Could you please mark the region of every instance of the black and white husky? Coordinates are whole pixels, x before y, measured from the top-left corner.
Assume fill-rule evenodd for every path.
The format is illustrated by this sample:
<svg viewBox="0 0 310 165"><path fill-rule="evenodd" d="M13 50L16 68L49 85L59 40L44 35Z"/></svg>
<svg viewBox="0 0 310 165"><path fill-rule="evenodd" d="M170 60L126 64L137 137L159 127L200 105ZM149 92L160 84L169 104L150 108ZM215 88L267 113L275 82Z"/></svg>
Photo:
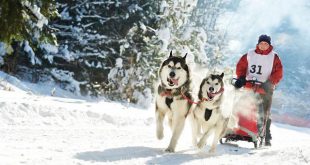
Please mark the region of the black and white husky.
<svg viewBox="0 0 310 165"><path fill-rule="evenodd" d="M209 136L214 133L213 141L209 152L213 153L218 142L224 135L229 121L229 117L225 117L222 113L221 108L221 104L223 100L224 83L223 82L224 72L220 75L216 74L212 74L203 79L200 88L198 96L200 100L196 107L194 108L190 116L192 127L193 145L199 148L203 148L204 147ZM201 135L201 138L197 144L197 140Z"/></svg>
<svg viewBox="0 0 310 165"><path fill-rule="evenodd" d="M165 116L167 115L172 133L172 135L169 146L165 151L170 152L174 152L178 140L183 130L185 122L186 117L189 111L191 104L187 101L192 98L189 92L190 90L190 73L188 65L186 63L186 57L187 53L184 57L177 57L172 55L171 51L169 58L164 61L161 66L159 72L160 82L157 93L156 100L156 109L155 113L156 119L156 133L158 139L162 139L164 135L163 134L163 121Z"/></svg>

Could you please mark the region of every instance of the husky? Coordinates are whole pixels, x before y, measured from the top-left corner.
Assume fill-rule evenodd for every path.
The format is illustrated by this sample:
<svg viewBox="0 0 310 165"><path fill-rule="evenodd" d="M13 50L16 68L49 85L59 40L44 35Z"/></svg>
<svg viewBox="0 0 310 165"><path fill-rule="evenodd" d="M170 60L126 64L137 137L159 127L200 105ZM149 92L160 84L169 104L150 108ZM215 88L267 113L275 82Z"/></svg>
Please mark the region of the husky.
<svg viewBox="0 0 310 165"><path fill-rule="evenodd" d="M224 73L220 74L222 75L216 74L211 74L202 80L199 91L198 95L199 101L197 105L193 110L190 116L192 127L192 141L194 146L200 148L200 149L204 147L209 136L214 133L213 141L209 152L214 154L217 143L225 134L228 122L229 122L229 117L225 117L222 113L221 108L221 104L223 100L224 85L223 81ZM201 135L201 138L197 144L197 140Z"/></svg>
<svg viewBox="0 0 310 165"><path fill-rule="evenodd" d="M155 112L156 124L156 134L158 139L160 140L164 137L163 130L164 130L163 123L165 116L168 116L169 125L172 132L172 137L171 137L169 146L164 150L167 152L174 152L179 138L183 130L186 118L188 114L191 104L188 100L192 98L190 92L190 72L189 67L186 63L186 58L187 54L183 57L179 57L173 56L171 51L169 57L162 64L159 70L160 83L158 87L156 98L156 108Z"/></svg>

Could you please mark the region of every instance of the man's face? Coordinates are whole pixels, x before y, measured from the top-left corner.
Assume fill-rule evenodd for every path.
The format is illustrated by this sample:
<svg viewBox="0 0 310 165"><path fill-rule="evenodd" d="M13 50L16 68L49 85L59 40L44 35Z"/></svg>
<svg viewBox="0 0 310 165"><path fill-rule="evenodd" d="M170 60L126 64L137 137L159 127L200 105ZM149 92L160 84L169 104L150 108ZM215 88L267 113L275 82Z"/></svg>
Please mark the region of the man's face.
<svg viewBox="0 0 310 165"><path fill-rule="evenodd" d="M270 46L267 42L263 41L259 43L258 46L259 49L264 51L268 49Z"/></svg>

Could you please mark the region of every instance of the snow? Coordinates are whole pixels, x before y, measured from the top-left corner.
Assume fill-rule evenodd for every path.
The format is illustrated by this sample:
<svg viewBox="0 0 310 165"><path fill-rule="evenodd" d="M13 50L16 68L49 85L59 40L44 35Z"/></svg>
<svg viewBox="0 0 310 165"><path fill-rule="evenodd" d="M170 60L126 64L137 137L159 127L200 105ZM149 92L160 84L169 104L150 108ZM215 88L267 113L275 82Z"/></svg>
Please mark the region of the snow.
<svg viewBox="0 0 310 165"><path fill-rule="evenodd" d="M6 51L5 47L5 43L1 42L0 43L0 57L5 55Z"/></svg>
<svg viewBox="0 0 310 165"><path fill-rule="evenodd" d="M58 47L57 46L46 43L42 44L39 46L47 52L47 54L54 54L58 53Z"/></svg>
<svg viewBox="0 0 310 165"><path fill-rule="evenodd" d="M120 68L124 67L123 66L123 60L121 58L117 58L116 61L115 67Z"/></svg>
<svg viewBox="0 0 310 165"><path fill-rule="evenodd" d="M37 20L36 25L39 29L42 29L43 25L47 25L48 24L48 20L45 16L41 14L40 9L37 5L31 5L31 3L27 1L23 1L22 4L22 5L27 7L30 11L31 9L32 14L36 16Z"/></svg>
<svg viewBox="0 0 310 165"><path fill-rule="evenodd" d="M68 49L68 45L64 45L64 47L63 47L58 51L60 51L62 56L59 57L61 57L67 61L72 61L74 58L74 53L69 51Z"/></svg>
<svg viewBox="0 0 310 165"><path fill-rule="evenodd" d="M69 13L68 11L68 7L67 7L65 8L64 8L62 12L60 14L62 19L65 20L72 20L72 18Z"/></svg>
<svg viewBox="0 0 310 165"><path fill-rule="evenodd" d="M128 11L131 13L135 13L137 11L142 11L143 9L141 7L136 4L133 4L128 7Z"/></svg>
<svg viewBox="0 0 310 165"><path fill-rule="evenodd" d="M26 52L30 59L32 65L37 65L35 64L41 65L42 63L35 55L35 54L32 48L30 47L29 42L30 41L24 41L24 51Z"/></svg>
<svg viewBox="0 0 310 165"><path fill-rule="evenodd" d="M271 127L273 139L271 148L253 149L253 144L246 142L235 142L239 146L217 145L217 151L214 155L207 153L209 145L200 151L191 147L191 131L188 121L176 148L176 153L165 153L164 149L168 145L171 134L166 120L165 124L165 138L161 141L157 140L155 134L154 105L147 109L137 108L129 104L124 104L99 100L88 101L81 99L73 99L33 94L23 88L26 84L13 78L7 79L8 75L0 72L1 81L0 86L0 164L23 164L27 165L44 164L81 164L85 165L106 164L189 164L247 164L310 164L310 129L306 128L290 126L285 124L273 123ZM39 90L39 88L47 88L47 85L38 85L31 90ZM8 90L2 86L10 86L12 90Z"/></svg>
<svg viewBox="0 0 310 165"><path fill-rule="evenodd" d="M55 68L51 70L51 75L52 73L53 77L62 82L66 82L69 84L65 87L66 89L67 90L73 92L77 95L80 95L80 84L86 83L84 82L80 82L76 81L73 77L74 73L69 71L56 69Z"/></svg>
<svg viewBox="0 0 310 165"><path fill-rule="evenodd" d="M160 29L156 32L159 39L160 40L164 43L162 44L160 52L167 52L167 50L171 36L170 36L171 34L169 28L164 28Z"/></svg>

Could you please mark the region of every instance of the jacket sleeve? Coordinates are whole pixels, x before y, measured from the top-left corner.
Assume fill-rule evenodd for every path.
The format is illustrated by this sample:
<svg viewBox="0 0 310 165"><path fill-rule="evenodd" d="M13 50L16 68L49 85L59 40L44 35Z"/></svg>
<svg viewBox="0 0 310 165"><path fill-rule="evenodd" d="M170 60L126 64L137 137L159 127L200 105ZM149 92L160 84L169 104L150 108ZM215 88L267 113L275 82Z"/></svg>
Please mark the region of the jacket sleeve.
<svg viewBox="0 0 310 165"><path fill-rule="evenodd" d="M269 80L270 80L272 84L277 85L279 83L283 76L283 67L280 59L278 55L276 53L273 65L273 67Z"/></svg>
<svg viewBox="0 0 310 165"><path fill-rule="evenodd" d="M247 55L248 54L246 54L242 56L238 62L236 68L236 72L237 78L239 78L243 76L246 76L248 66Z"/></svg>

